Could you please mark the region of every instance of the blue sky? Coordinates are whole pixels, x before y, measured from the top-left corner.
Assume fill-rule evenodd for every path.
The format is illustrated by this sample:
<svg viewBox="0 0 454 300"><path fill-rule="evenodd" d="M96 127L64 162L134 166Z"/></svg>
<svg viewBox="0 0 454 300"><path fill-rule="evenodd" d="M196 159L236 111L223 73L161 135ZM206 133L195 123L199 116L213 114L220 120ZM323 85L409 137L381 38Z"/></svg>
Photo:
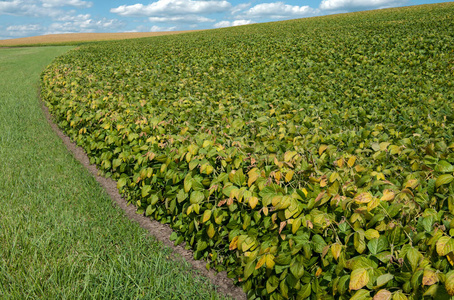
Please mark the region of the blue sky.
<svg viewBox="0 0 454 300"><path fill-rule="evenodd" d="M206 29L307 17L372 9L434 3L447 1L413 0L286 0L279 1L269 0L125 0L99 1L71 0L10 0L0 2L0 39L6 39L33 36L47 34L85 32L125 32Z"/></svg>

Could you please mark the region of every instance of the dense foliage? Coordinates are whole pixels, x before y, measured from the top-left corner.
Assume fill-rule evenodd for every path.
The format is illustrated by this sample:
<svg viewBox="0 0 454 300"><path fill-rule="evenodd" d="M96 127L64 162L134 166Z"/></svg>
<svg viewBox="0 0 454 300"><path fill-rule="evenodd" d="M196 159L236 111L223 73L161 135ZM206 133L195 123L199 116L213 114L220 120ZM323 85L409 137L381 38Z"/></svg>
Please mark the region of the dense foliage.
<svg viewBox="0 0 454 300"><path fill-rule="evenodd" d="M170 225L174 230L175 243L185 242L194 249L194 257L206 259L211 267L225 271L241 284L250 297L313 299L420 299L424 296L442 299L454 294L454 141L454 4L436 5L376 11L247 26L150 39L104 43L85 46L55 61L42 75L42 97L68 135L86 149L93 163L98 164L105 174L117 180L120 191L146 215Z"/></svg>

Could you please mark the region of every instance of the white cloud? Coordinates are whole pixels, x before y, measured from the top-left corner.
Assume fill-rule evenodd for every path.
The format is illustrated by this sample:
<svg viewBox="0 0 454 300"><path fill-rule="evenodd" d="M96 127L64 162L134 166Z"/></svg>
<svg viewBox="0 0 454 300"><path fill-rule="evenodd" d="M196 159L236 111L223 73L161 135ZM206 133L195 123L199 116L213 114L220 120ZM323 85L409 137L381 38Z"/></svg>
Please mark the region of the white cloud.
<svg viewBox="0 0 454 300"><path fill-rule="evenodd" d="M75 16L71 15L65 15L61 16L56 19L57 21L68 22L79 22L83 20L87 20L91 18L91 15L89 14L80 14Z"/></svg>
<svg viewBox="0 0 454 300"><path fill-rule="evenodd" d="M24 25L15 25L9 26L5 29L6 33L9 37L13 37L31 35L35 35L39 34L42 30L43 29L41 25L37 24L28 24Z"/></svg>
<svg viewBox="0 0 454 300"><path fill-rule="evenodd" d="M257 19L264 18L279 19L294 18L305 17L316 14L316 10L315 10L308 6L295 6L286 4L282 2L275 2L273 3L264 3L256 5L248 10L242 15L238 16L238 18L242 18L247 17Z"/></svg>
<svg viewBox="0 0 454 300"><path fill-rule="evenodd" d="M43 8L44 7L56 7L71 6L81 8L88 8L92 6L93 4L94 3L85 1L77 0L41 0Z"/></svg>
<svg viewBox="0 0 454 300"><path fill-rule="evenodd" d="M251 6L251 4L249 3L243 3L241 4L240 4L236 6L231 9L231 14L233 15L242 11L243 11Z"/></svg>
<svg viewBox="0 0 454 300"><path fill-rule="evenodd" d="M251 21L253 20L236 20L232 22L230 21L221 21L215 24L214 25L215 28L227 27L245 25L255 23Z"/></svg>
<svg viewBox="0 0 454 300"><path fill-rule="evenodd" d="M137 16L158 17L175 15L196 14L204 14L226 12L231 8L231 4L225 0L217 1L180 0L159 0L148 5L139 4L129 5L123 5L116 8L112 8L110 12L118 14L122 16L139 17Z"/></svg>
<svg viewBox="0 0 454 300"><path fill-rule="evenodd" d="M15 1L0 1L0 14L4 14L13 13L18 10L22 4L25 4L21 2L23 1L13 0Z"/></svg>
<svg viewBox="0 0 454 300"><path fill-rule="evenodd" d="M10 1L0 1L0 14L18 16L41 17L49 17L53 18L66 13L62 10L56 7L73 6L79 8L92 6L92 2L83 1L79 0L43 0L39 1L35 0L14 0Z"/></svg>
<svg viewBox="0 0 454 300"><path fill-rule="evenodd" d="M323 0L320 5L319 8L323 10L346 10L359 9L378 8L382 8L393 7L402 5L408 1L404 0Z"/></svg>
<svg viewBox="0 0 454 300"><path fill-rule="evenodd" d="M116 19L108 19L104 18L100 19L92 19L89 14L88 14L74 16L66 16L59 19L60 22L56 22L51 24L47 29L47 34L65 33L82 32L103 32L112 31L112 29L118 29L122 27L123 23Z"/></svg>
<svg viewBox="0 0 454 300"><path fill-rule="evenodd" d="M184 15L186 16L181 16L161 17L152 17L148 18L150 22L154 22L167 23L171 22L172 23L198 23L211 22L215 22L215 20L200 16L194 15Z"/></svg>
<svg viewBox="0 0 454 300"><path fill-rule="evenodd" d="M158 32L169 31L173 31L177 28L175 26L173 27L165 27L153 26L150 28L150 32Z"/></svg>
<svg viewBox="0 0 454 300"><path fill-rule="evenodd" d="M42 27L38 24L28 24L26 25L15 25L9 26L5 29L8 31L37 31L42 29Z"/></svg>
<svg viewBox="0 0 454 300"><path fill-rule="evenodd" d="M0 15L4 14L5 15L19 16L40 17L53 17L57 16L63 12L59 10L51 8L45 8L41 6L35 5L36 1L18 0L14 0L12 1L0 1Z"/></svg>

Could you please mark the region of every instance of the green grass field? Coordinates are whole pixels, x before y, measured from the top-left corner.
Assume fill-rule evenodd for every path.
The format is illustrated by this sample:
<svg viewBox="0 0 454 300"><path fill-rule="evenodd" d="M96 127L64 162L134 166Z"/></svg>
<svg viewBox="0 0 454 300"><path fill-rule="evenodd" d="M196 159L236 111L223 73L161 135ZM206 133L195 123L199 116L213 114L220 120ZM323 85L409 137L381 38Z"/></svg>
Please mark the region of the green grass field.
<svg viewBox="0 0 454 300"><path fill-rule="evenodd" d="M171 250L157 243L141 228L124 217L122 211L114 205L98 184L80 164L74 159L48 125L42 112L37 98L39 74L54 57L68 51L71 47L48 47L41 48L1 49L0 55L0 161L0 299L9 299L216 299L220 298L213 287L204 279L194 275L187 263L170 260Z"/></svg>

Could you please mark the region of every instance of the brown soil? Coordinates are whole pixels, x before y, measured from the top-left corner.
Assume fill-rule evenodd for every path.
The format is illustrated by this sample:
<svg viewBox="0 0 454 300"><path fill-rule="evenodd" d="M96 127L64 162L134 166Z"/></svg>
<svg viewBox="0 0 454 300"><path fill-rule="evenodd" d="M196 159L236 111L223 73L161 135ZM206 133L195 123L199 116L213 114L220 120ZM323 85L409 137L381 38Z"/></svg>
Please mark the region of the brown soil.
<svg viewBox="0 0 454 300"><path fill-rule="evenodd" d="M122 198L117 189L115 181L98 175L98 171L95 165L89 164L89 159L85 151L70 140L53 122L47 107L42 102L42 108L47 120L56 134L60 137L67 148L82 165L87 168L90 172L106 191L114 202L125 212L127 218L138 223L160 242L173 249L176 259L182 258L192 265L193 269L198 273L208 278L217 288L218 292L227 295L236 299L248 299L241 288L234 285L232 280L228 278L226 272L217 273L213 270L206 270L206 262L199 260L193 260L193 252L184 249L184 243L176 247L169 239L170 235L172 231L170 227L144 216L136 213L136 207L132 205L128 206L126 200Z"/></svg>
<svg viewBox="0 0 454 300"><path fill-rule="evenodd" d="M38 36L22 38L12 39L0 40L0 47L5 46L31 45L42 44L54 44L58 43L81 42L93 41L114 40L127 39L168 35L178 34L182 33L193 32L191 31L169 31L167 32L141 32L119 33L79 33L59 34L55 34Z"/></svg>

